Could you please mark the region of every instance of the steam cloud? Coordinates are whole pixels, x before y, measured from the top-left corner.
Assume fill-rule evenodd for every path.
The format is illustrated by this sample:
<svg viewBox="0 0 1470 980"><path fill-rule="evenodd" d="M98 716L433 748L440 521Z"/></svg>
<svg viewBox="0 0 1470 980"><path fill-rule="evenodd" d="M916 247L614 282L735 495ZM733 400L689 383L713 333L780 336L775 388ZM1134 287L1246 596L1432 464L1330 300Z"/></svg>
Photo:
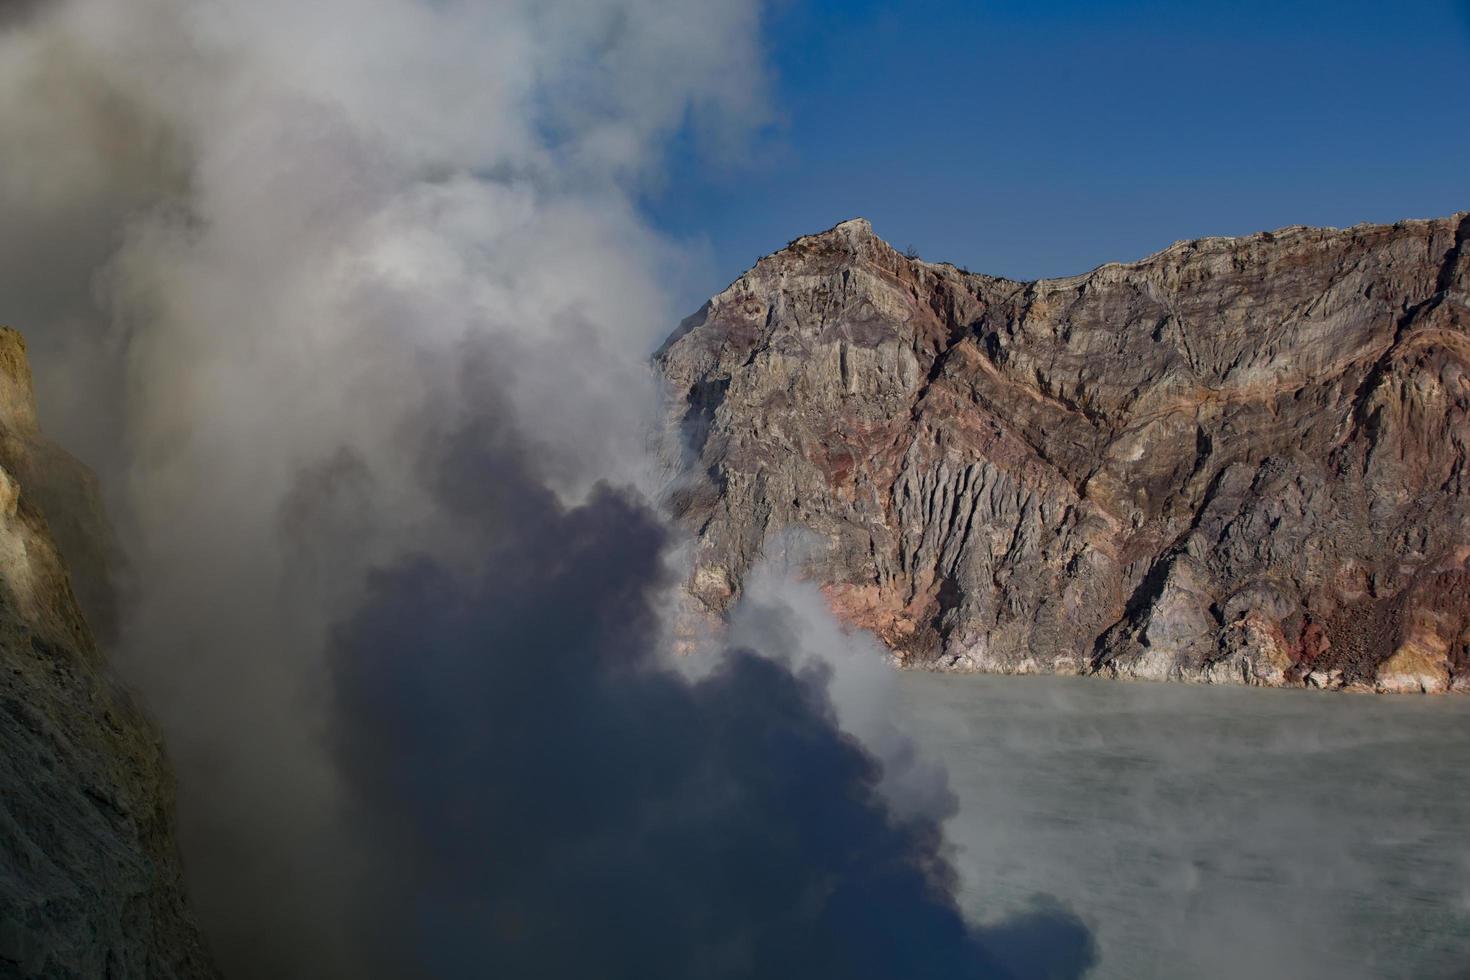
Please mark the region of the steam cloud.
<svg viewBox="0 0 1470 980"><path fill-rule="evenodd" d="M930 815L896 818L879 794L880 766L834 722L821 669L800 670L746 650L731 650L701 680L687 681L652 655L666 531L645 506L603 485L579 506L564 508L506 442L494 412L476 411L438 438L425 465L458 527L476 543L477 567L452 571L430 558L410 558L374 576L368 599L334 639L343 759L374 841L394 857L378 866L374 936L387 938L379 960L429 968L437 976L813 977L999 977L1038 952L1070 976L1091 956L1087 935L1066 915L1039 916L1023 938L1006 929L984 936L966 926L952 902L953 875L942 856L940 826ZM470 491L494 483L498 501Z"/></svg>
<svg viewBox="0 0 1470 980"><path fill-rule="evenodd" d="M826 693L830 674L801 649L789 612L750 607L743 634L764 648L720 654L697 681L665 662L662 622L670 533L638 497L658 486L643 440L654 399L643 360L673 316L666 299L685 259L641 222L636 205L669 134L688 126L713 150L732 148L765 114L755 0L505 0L481 3L418 0L59 0L6 8L0 23L0 118L4 124L0 293L33 341L48 427L102 469L132 569L118 657L164 722L180 773L182 838L193 894L214 948L231 976L913 976L1079 976L1091 959L1090 936L1060 911L981 934L958 916L940 826L953 802L931 770L920 793L899 793L898 773L923 773L886 734L871 743L889 770L843 727Z"/></svg>

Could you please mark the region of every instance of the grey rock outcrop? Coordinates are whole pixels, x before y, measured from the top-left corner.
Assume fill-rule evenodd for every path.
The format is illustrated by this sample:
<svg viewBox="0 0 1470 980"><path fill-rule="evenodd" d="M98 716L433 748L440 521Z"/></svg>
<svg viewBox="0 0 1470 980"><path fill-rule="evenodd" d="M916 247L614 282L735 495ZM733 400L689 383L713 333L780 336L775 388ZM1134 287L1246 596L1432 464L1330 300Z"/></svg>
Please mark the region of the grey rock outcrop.
<svg viewBox="0 0 1470 980"><path fill-rule="evenodd" d="M88 544L85 534L105 527L93 477L79 463L44 440L37 427L23 340L14 331L0 328L0 977L178 980L217 977L187 908L173 833L173 783L158 731L108 671L80 607L50 525L66 526L79 553L101 560L111 546L107 538Z"/></svg>
<svg viewBox="0 0 1470 980"><path fill-rule="evenodd" d="M1447 218L1341 230L1295 227L1239 238L1182 242L1143 260L1064 279L1015 283L902 256L855 219L768 256L683 324L654 357L669 392L669 445L678 473L668 504L697 537L690 591L711 614L725 611L755 560L799 528L816 542L801 560L842 618L878 633L904 665L975 671L1091 673L1146 678L1395 691L1470 689L1470 214Z"/></svg>

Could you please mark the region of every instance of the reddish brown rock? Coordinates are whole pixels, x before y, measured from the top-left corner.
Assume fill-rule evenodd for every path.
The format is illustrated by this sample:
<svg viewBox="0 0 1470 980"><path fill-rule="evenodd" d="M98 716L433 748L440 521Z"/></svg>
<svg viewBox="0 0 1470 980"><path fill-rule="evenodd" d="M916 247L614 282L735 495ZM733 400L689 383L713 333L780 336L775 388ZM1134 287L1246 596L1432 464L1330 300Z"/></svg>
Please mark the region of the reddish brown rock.
<svg viewBox="0 0 1470 980"><path fill-rule="evenodd" d="M654 358L668 388L680 471L669 506L698 536L691 591L715 613L727 607L751 565L793 527L813 532L804 565L846 620L874 630L906 665L960 670L1103 673L1118 676L1382 690L1441 690L1470 687L1470 478L1470 214L1342 230L1297 227L1240 238L1182 242L1137 263L1107 265L1083 276L1023 284L900 256L859 219L799 240L754 267L679 328Z"/></svg>

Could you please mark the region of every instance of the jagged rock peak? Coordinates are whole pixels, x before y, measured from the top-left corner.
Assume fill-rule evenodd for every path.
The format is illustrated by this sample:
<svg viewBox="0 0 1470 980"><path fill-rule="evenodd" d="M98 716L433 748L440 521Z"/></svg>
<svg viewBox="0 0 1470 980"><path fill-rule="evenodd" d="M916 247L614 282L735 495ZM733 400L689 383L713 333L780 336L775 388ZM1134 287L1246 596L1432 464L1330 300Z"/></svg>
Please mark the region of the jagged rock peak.
<svg viewBox="0 0 1470 980"><path fill-rule="evenodd" d="M1450 217L1339 229L1295 227L1241 237L1183 241L1141 260L1062 279L1015 282L903 257L857 221L796 240L754 267L682 325L654 358L670 390L671 455L679 472L669 504L698 536L692 594L717 614L739 593L745 571L790 528L806 529L824 543L805 566L843 617L877 631L905 664L962 670L1049 671L1378 690L1470 688L1470 247L1470 213Z"/></svg>
<svg viewBox="0 0 1470 980"><path fill-rule="evenodd" d="M802 237L796 240L797 242L812 241L823 241L855 251L865 244L877 238L868 219L861 217L855 217L841 222L826 231Z"/></svg>
<svg viewBox="0 0 1470 980"><path fill-rule="evenodd" d="M858 217L843 221L824 231L799 237L788 243L786 247L759 261L749 274L758 274L764 266L772 265L777 266L815 260L829 265L834 259L875 260L885 253L897 254L891 246L875 234L869 219Z"/></svg>

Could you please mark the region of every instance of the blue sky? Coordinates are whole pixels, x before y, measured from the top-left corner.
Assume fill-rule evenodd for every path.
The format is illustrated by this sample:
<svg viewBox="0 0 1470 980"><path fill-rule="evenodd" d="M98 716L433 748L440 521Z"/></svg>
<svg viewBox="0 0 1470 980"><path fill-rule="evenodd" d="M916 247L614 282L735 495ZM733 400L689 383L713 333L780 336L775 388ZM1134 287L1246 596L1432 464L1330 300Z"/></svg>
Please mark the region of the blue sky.
<svg viewBox="0 0 1470 980"><path fill-rule="evenodd" d="M1242 233L1300 223L1339 225L1443 214L1470 207L1470 2L1463 0L1296 2L962 2L958 0L783 0L767 23L778 119L743 162L720 162L685 144L673 154L672 176L644 202L660 228L707 248L710 259L699 290L710 293L789 239L864 214L892 244L984 272L1022 278L1076 273L1105 261L1135 259L1185 237Z"/></svg>

